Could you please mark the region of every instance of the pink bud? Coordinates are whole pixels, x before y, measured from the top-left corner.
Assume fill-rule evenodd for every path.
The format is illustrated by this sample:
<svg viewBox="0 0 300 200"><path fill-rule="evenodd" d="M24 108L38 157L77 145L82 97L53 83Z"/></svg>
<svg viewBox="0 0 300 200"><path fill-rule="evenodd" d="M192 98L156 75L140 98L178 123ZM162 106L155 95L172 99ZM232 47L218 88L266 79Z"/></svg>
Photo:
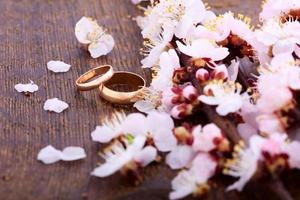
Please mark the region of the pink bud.
<svg viewBox="0 0 300 200"><path fill-rule="evenodd" d="M183 94L184 98L185 98L192 102L193 101L197 99L198 97L198 93L197 89L193 86L191 85L186 86L183 90Z"/></svg>
<svg viewBox="0 0 300 200"><path fill-rule="evenodd" d="M181 104L176 106L172 108L171 113L172 117L176 119L181 119L191 114L192 114L193 106L190 104L183 103Z"/></svg>
<svg viewBox="0 0 300 200"><path fill-rule="evenodd" d="M199 81L201 83L205 82L209 80L209 72L206 70L202 68L201 67L198 71L197 69L196 76L196 77Z"/></svg>
<svg viewBox="0 0 300 200"><path fill-rule="evenodd" d="M224 65L219 65L221 66L217 66L212 73L212 77L215 79L220 80L224 80L228 78L228 71L226 66Z"/></svg>

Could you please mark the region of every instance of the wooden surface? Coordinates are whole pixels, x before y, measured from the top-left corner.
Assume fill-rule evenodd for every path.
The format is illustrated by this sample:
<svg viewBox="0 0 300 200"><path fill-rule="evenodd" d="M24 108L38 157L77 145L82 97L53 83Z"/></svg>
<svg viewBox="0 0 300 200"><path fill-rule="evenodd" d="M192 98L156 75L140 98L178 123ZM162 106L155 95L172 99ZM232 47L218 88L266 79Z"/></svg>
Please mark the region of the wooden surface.
<svg viewBox="0 0 300 200"><path fill-rule="evenodd" d="M145 170L145 183L135 187L128 184L118 174L102 180L88 175L101 159L96 155L102 146L91 141L90 133L103 118L110 115L114 110L132 111L127 107L117 107L102 101L97 94L97 91L82 93L77 92L74 86L74 82L79 75L92 67L102 64L112 64L115 70L126 70L136 72L149 79L149 72L141 70L139 62L140 58L139 52L142 42L138 27L130 18L138 13L134 6L130 4L128 0L1 0L0 5L0 140L0 200L21 200L32 199L36 200L65 199L99 199L103 200L118 199L166 199L170 188L169 180L175 175L165 166L153 166ZM95 18L112 33L116 41L116 46L110 55L97 59L92 59L87 52L81 49L74 35L74 25L83 15ZM60 149L72 145L82 146L86 151L88 156L85 160L69 163L59 163L51 165L44 165L36 160L37 152L48 144ZM207 195L205 199L262 199L271 195L270 190L264 184L258 185L254 184L247 187L245 192L241 194L235 192L225 193L221 184ZM260 2L256 0L211 0L212 9L219 11L229 10L236 11L241 8L249 14L257 18ZM57 97L69 103L70 108L61 114L48 113L42 109L45 99ZM18 93L14 89L14 85L20 82L26 83L30 78L41 87L38 92L28 97ZM46 69L46 63L50 60L62 60L72 65L71 71L59 75L52 73ZM290 186L293 196L298 194L296 187ZM291 173L284 178L289 182Z"/></svg>

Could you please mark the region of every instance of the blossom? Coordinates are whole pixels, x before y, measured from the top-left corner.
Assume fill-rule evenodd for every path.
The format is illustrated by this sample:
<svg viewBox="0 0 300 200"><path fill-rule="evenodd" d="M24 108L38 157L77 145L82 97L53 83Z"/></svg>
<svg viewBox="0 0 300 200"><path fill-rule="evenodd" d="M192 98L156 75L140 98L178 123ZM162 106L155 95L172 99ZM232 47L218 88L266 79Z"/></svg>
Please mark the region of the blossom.
<svg viewBox="0 0 300 200"><path fill-rule="evenodd" d="M214 124L207 124L209 125L205 125L203 128L200 126L195 127L192 134L193 134L194 140L193 145L193 149L196 151L209 152L217 148L220 143L224 140L224 138L222 134L220 129Z"/></svg>
<svg viewBox="0 0 300 200"><path fill-rule="evenodd" d="M243 103L243 101L247 99L248 98L246 94L241 95L241 87L238 85L226 83L225 84L219 83L212 83L207 85L204 89L206 92L207 90L206 95L201 95L199 98L200 101L206 104L211 105L217 105L216 112L222 116L226 116L230 113L236 112L242 107ZM211 93L212 95L209 94Z"/></svg>
<svg viewBox="0 0 300 200"><path fill-rule="evenodd" d="M107 55L110 51L111 52L115 44L115 42L112 36L108 34L105 33L104 29L100 26L98 25L97 21L94 20L90 18L84 17L83 17L76 23L75 30L75 34L78 41L83 44L88 45L88 49L90 53L93 58L97 58L103 55Z"/></svg>
<svg viewBox="0 0 300 200"><path fill-rule="evenodd" d="M209 155L207 154L198 154L196 158L194 160L190 169L181 171L172 181L172 187L173 191L169 194L169 198L172 199L178 199L183 198L197 191L201 185L201 184L205 184L207 180L215 174L215 172L217 165L216 161Z"/></svg>
<svg viewBox="0 0 300 200"><path fill-rule="evenodd" d="M121 135L128 136L128 135L136 137L137 136L142 136L147 137L153 139L155 146L159 151L166 152L171 151L177 145L177 141L172 131L174 127L174 123L172 119L168 114L161 112L154 111L149 113L147 117L142 114L138 113L133 113L121 119L118 118L118 121L111 124L106 123L101 126L97 127L95 131L92 132L92 137L94 141L98 141L104 143L108 142L117 137ZM142 126L138 125L142 124Z"/></svg>
<svg viewBox="0 0 300 200"><path fill-rule="evenodd" d="M243 145L237 146L235 148L237 155L234 159L230 160L226 165L227 169L224 170L224 173L231 176L239 178L239 180L234 183L227 188L227 190L236 190L241 191L245 185L253 176L257 170L258 162L261 161L265 161L263 154L263 152L267 152L270 156L279 155L284 152L284 148L283 148L286 143L286 135L282 134L274 134L269 138L264 138L258 135L254 135L250 138L249 143L249 147L244 150Z"/></svg>
<svg viewBox="0 0 300 200"><path fill-rule="evenodd" d="M213 12L206 10L204 3L200 0L177 0L171 1L167 0L163 0L153 5L148 6L145 10L146 16L138 18L138 23L142 29L142 33L143 37L152 40L162 33L162 31L168 29L179 38L185 38L190 30L196 25L202 22L215 16Z"/></svg>
<svg viewBox="0 0 300 200"><path fill-rule="evenodd" d="M283 57L279 59L285 59L286 61L291 60L289 54L296 53L297 55L299 49L298 45L296 45L300 43L300 36L299 34L300 26L299 22L295 21L296 22L290 21L282 24L274 20L270 20L262 26L262 28L255 31L255 34L258 42L259 42L263 45L257 48L259 55L262 66L267 64L264 62L269 62L270 58L280 56Z"/></svg>
<svg viewBox="0 0 300 200"><path fill-rule="evenodd" d="M253 46L255 41L255 36L253 33L249 24L250 23L250 19L245 17L241 17L240 19L235 18L233 13L232 12L228 12L226 13L213 19L204 25L209 30L211 31L211 34L217 42L220 42L225 40L231 35L235 35Z"/></svg>
<svg viewBox="0 0 300 200"><path fill-rule="evenodd" d="M137 162L139 163L143 163L144 161L140 159L142 159L140 153L147 158L147 160L144 164L152 162L148 160L148 157L152 159L156 156L151 155L149 156L145 154L156 154L156 152L150 151L146 149L143 148L147 139L143 136L139 136L134 138L133 142L130 144L128 140L122 141L125 143L125 147L121 142L117 141L108 148L111 148L106 151L102 156L105 160L105 163L101 164L99 167L95 168L91 174L94 176L101 177L106 177L111 175L119 170L127 164L132 161L135 161L135 157L137 158Z"/></svg>
<svg viewBox="0 0 300 200"><path fill-rule="evenodd" d="M61 113L62 112L70 106L66 103L67 102L62 101L57 98L51 98L53 99L48 99L44 104L43 109L47 111L52 111L57 113Z"/></svg>
<svg viewBox="0 0 300 200"><path fill-rule="evenodd" d="M71 65L65 63L61 61L49 61L47 64L47 66L48 70L52 71L56 73L66 72L69 71L69 70L71 66Z"/></svg>
<svg viewBox="0 0 300 200"><path fill-rule="evenodd" d="M22 83L17 84L14 86L15 90L16 90L21 93L21 92L28 93L26 92L33 93L37 91L38 91L39 87L34 82L30 80L30 83L26 84L22 84Z"/></svg>
<svg viewBox="0 0 300 200"><path fill-rule="evenodd" d="M49 145L48 146L40 150L40 151L38 154L37 159L44 163L45 164L51 164L56 162L60 160L67 161L72 161L82 159L86 157L86 155L85 150L80 147L74 147L72 146L64 148L63 151L58 150L53 147L54 146Z"/></svg>
<svg viewBox="0 0 300 200"><path fill-rule="evenodd" d="M212 60L213 61L219 61L225 58L229 55L228 49L227 48L219 47L215 44L205 39L200 39L193 41L190 46L189 44L185 45L178 41L176 42L180 51L185 54L192 57L193 58L207 58Z"/></svg>
<svg viewBox="0 0 300 200"><path fill-rule="evenodd" d="M283 17L288 17L290 11L295 10L300 8L300 2L297 0L290 0L288 1L284 0L267 0L263 5L263 9L261 13L260 14L260 18L262 21L266 21L274 19L275 20L281 19Z"/></svg>

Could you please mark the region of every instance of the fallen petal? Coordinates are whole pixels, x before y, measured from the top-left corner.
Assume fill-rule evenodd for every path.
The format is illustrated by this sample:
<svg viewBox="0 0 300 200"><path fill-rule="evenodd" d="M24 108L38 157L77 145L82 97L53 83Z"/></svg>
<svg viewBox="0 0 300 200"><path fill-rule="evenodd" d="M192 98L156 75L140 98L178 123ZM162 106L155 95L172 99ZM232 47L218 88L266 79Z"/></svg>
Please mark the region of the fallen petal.
<svg viewBox="0 0 300 200"><path fill-rule="evenodd" d="M49 145L48 146L40 150L40 152L38 154L37 159L44 163L45 164L49 164L54 163L60 160L61 160L62 155L61 151L58 150L53 147L54 146Z"/></svg>
<svg viewBox="0 0 300 200"><path fill-rule="evenodd" d="M28 92L33 93L37 91L38 91L39 87L38 89L38 85L34 84L35 83L31 81L30 83L26 84L21 84L23 83L16 84L14 88L16 88L14 89L21 93L22 92L26 93Z"/></svg>
<svg viewBox="0 0 300 200"><path fill-rule="evenodd" d="M70 161L82 159L86 157L86 154L83 148L79 147L75 147L71 146L70 147L66 147L62 152L62 157L61 159L65 161Z"/></svg>
<svg viewBox="0 0 300 200"><path fill-rule="evenodd" d="M49 61L47 64L47 66L48 70L52 71L56 73L66 72L69 71L69 70L71 66L71 65L65 63L61 61Z"/></svg>
<svg viewBox="0 0 300 200"><path fill-rule="evenodd" d="M69 107L68 104L63 101L62 101L57 98L52 98L54 99L48 99L44 104L44 110L48 111L52 111L57 113L61 113L62 112Z"/></svg>

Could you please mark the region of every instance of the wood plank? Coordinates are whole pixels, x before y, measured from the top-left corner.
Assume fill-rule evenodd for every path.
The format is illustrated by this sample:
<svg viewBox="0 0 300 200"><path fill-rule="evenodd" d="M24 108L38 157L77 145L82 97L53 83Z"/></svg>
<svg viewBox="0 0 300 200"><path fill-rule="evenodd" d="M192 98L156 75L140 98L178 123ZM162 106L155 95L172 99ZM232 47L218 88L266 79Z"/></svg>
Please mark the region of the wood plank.
<svg viewBox="0 0 300 200"><path fill-rule="evenodd" d="M145 181L142 185L134 187L129 185L118 174L102 180L88 175L101 159L96 153L101 149L101 145L91 142L90 133L101 120L116 110L133 111L130 107L115 106L101 100L96 91L81 93L76 91L74 82L78 76L90 68L103 64L112 64L115 70L126 70L138 73L150 80L150 72L140 68L140 59L139 50L142 45L142 40L135 22L129 17L138 14L137 9L127 0L13 0L9 1L0 1L0 93L0 199L11 200L41 199L45 200L56 199L139 199L166 199L170 188L170 180L174 174L165 166L153 166L145 171ZM92 59L87 52L81 49L74 35L74 26L81 16L90 16L97 19L100 24L105 26L114 37L116 41L116 46L112 53L107 56L97 59ZM85 160L69 163L61 163L45 166L36 160L37 152L49 143L60 149L70 145L76 145L84 147L88 156ZM213 8L220 12L229 9L235 11L241 8L251 15L257 17L259 2L254 0L227 0L221 4L216 0L211 0ZM225 193L221 186L213 190L207 195L207 199L260 199L248 190L242 196L234 192ZM55 114L46 112L42 109L45 99L57 97L69 103L70 109L61 114ZM14 91L14 85L20 82L26 82L30 79L37 83L41 88L38 92L28 97ZM46 69L46 62L59 59L71 64L72 68L68 73L60 74L53 74Z"/></svg>

